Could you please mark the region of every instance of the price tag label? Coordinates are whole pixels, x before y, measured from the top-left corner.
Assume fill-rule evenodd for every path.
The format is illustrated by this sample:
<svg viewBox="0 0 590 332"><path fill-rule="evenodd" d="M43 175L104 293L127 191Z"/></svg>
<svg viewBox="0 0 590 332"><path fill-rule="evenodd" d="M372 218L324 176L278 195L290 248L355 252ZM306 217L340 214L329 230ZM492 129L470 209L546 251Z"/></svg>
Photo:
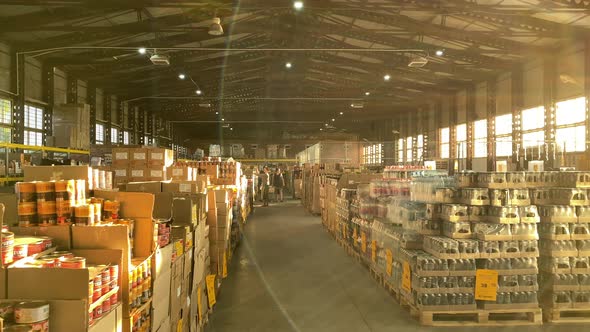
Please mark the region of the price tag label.
<svg viewBox="0 0 590 332"><path fill-rule="evenodd" d="M363 253L366 253L367 251L367 241L365 232L361 232L361 249Z"/></svg>
<svg viewBox="0 0 590 332"><path fill-rule="evenodd" d="M409 263L405 260L403 263L402 283L402 289L408 292L411 292L411 271Z"/></svg>
<svg viewBox="0 0 590 332"><path fill-rule="evenodd" d="M391 277L392 276L393 262L393 255L391 250L390 249L386 249L386 271L387 275Z"/></svg>
<svg viewBox="0 0 590 332"><path fill-rule="evenodd" d="M490 270L479 269L476 271L476 275L475 300L496 301L498 286L498 272L495 270Z"/></svg>
<svg viewBox="0 0 590 332"><path fill-rule="evenodd" d="M377 243L374 239L371 243L372 254L372 261L376 263L377 261Z"/></svg>
<svg viewBox="0 0 590 332"><path fill-rule="evenodd" d="M213 308L216 302L215 287L215 281L216 275L212 274L214 275L210 275L206 276L206 281L208 300L209 308Z"/></svg>

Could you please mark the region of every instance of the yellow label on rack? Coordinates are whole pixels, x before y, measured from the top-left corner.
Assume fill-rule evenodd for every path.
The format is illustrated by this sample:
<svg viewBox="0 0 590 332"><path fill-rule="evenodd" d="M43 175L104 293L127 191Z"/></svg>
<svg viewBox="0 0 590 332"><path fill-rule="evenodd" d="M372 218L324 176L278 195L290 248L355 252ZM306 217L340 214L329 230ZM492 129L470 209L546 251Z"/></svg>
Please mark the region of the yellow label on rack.
<svg viewBox="0 0 590 332"><path fill-rule="evenodd" d="M361 231L361 249L363 253L366 253L367 251L367 241L365 232Z"/></svg>
<svg viewBox="0 0 590 332"><path fill-rule="evenodd" d="M216 275L213 274L211 275L206 276L206 280L207 292L208 298L209 308L213 308L216 302L215 287L215 283Z"/></svg>
<svg viewBox="0 0 590 332"><path fill-rule="evenodd" d="M392 275L393 261L393 257L392 252L390 249L386 249L386 271L387 275L391 277Z"/></svg>
<svg viewBox="0 0 590 332"><path fill-rule="evenodd" d="M377 243L374 239L371 243L371 247L372 251L371 256L372 254L372 261L376 263L377 259Z"/></svg>
<svg viewBox="0 0 590 332"><path fill-rule="evenodd" d="M176 253L176 257L178 257L182 255L184 251L184 246L183 241L176 241L174 244L175 247L174 248Z"/></svg>
<svg viewBox="0 0 590 332"><path fill-rule="evenodd" d="M202 310L203 312L202 303L202 297L201 288L200 284L197 288L197 304L198 318L200 323L202 319Z"/></svg>
<svg viewBox="0 0 590 332"><path fill-rule="evenodd" d="M490 270L479 269L476 271L476 275L475 300L496 301L498 286L498 271L494 270Z"/></svg>
<svg viewBox="0 0 590 332"><path fill-rule="evenodd" d="M403 263L402 283L402 289L408 292L411 292L411 271L409 263L405 260Z"/></svg>
<svg viewBox="0 0 590 332"><path fill-rule="evenodd" d="M356 248L357 244L357 237L358 235L357 230L355 227L353 230L353 244Z"/></svg>
<svg viewBox="0 0 590 332"><path fill-rule="evenodd" d="M182 317L178 322L176 331L178 332L182 332L183 330L183 324Z"/></svg>
<svg viewBox="0 0 590 332"><path fill-rule="evenodd" d="M227 277L227 260L226 255L223 255L223 259L222 272L222 277L225 278Z"/></svg>

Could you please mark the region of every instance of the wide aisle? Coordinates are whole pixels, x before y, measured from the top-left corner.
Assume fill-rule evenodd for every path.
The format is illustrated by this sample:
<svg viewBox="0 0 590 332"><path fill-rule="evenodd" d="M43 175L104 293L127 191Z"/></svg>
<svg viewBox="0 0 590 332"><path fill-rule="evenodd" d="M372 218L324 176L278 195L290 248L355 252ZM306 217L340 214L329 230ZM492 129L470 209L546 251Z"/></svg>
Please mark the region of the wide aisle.
<svg viewBox="0 0 590 332"><path fill-rule="evenodd" d="M246 227L244 238L231 263L229 276L222 285L218 301L207 328L207 332L252 331L390 331L401 324L415 327L415 323L405 316L393 299L377 284L373 281L367 271L351 259L323 229L320 218L307 214L298 201L291 201L265 208L257 208Z"/></svg>

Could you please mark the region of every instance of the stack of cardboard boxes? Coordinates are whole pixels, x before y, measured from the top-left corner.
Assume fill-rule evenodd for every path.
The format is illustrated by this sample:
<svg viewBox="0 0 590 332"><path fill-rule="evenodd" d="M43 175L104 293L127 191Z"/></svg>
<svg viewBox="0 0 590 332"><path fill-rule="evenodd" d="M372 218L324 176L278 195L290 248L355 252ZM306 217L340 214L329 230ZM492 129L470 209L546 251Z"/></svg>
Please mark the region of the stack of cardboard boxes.
<svg viewBox="0 0 590 332"><path fill-rule="evenodd" d="M136 148L113 148L112 153L112 167L114 175L114 182L116 185L123 184L130 182L155 181L163 181L167 180L167 167L172 165L173 161L173 151L161 148L138 147Z"/></svg>
<svg viewBox="0 0 590 332"><path fill-rule="evenodd" d="M230 240L231 228L233 216L231 203L233 199L233 191L229 189L219 189L208 192L209 210L207 216L207 222L209 229L211 271L219 276L223 277L227 277L227 264L229 256Z"/></svg>
<svg viewBox="0 0 590 332"><path fill-rule="evenodd" d="M86 150L90 150L90 106L87 104L64 104L53 108L53 136L47 137L47 145L50 146L75 149Z"/></svg>

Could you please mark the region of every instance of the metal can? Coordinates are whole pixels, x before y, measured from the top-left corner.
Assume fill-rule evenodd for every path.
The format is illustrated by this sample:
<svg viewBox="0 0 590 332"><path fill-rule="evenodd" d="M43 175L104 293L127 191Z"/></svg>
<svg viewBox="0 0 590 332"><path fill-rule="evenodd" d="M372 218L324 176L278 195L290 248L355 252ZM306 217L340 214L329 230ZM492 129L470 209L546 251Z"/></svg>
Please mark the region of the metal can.
<svg viewBox="0 0 590 332"><path fill-rule="evenodd" d="M50 257L43 257L37 260L42 268L53 268L57 267L57 265L55 259Z"/></svg>
<svg viewBox="0 0 590 332"><path fill-rule="evenodd" d="M19 203L30 202L36 202L36 186L34 182L18 182L15 186L15 190L18 204Z"/></svg>
<svg viewBox="0 0 590 332"><path fill-rule="evenodd" d="M89 302L91 303L95 301L93 300L94 292L94 282L92 281L90 281L88 287L89 292L88 293Z"/></svg>
<svg viewBox="0 0 590 332"><path fill-rule="evenodd" d="M102 289L97 289L93 288L93 291L92 302L96 302L97 301L101 298L102 294Z"/></svg>
<svg viewBox="0 0 590 332"><path fill-rule="evenodd" d="M88 318L88 325L91 326L94 322L94 310L90 312L89 311Z"/></svg>
<svg viewBox="0 0 590 332"><path fill-rule="evenodd" d="M111 281L110 271L108 267L101 273L102 281L102 285L108 285Z"/></svg>
<svg viewBox="0 0 590 332"><path fill-rule="evenodd" d="M40 182L35 182L35 187L37 202L49 202L51 201L55 202L55 183L53 182L48 182L38 181Z"/></svg>
<svg viewBox="0 0 590 332"><path fill-rule="evenodd" d="M118 280L119 270L118 265L110 265L109 268L110 276L111 280Z"/></svg>
<svg viewBox="0 0 590 332"><path fill-rule="evenodd" d="M14 247L14 261L16 261L24 258L28 256L28 244L15 244Z"/></svg>
<svg viewBox="0 0 590 332"><path fill-rule="evenodd" d="M12 302L2 302L4 303L0 303L0 318L1 318L5 321L13 321L14 319L14 303Z"/></svg>
<svg viewBox="0 0 590 332"><path fill-rule="evenodd" d="M117 293L116 293L111 296L110 296L109 300L111 304L111 306L112 306L116 305L118 301L118 297Z"/></svg>
<svg viewBox="0 0 590 332"><path fill-rule="evenodd" d="M74 254L68 251L55 251L54 250L53 255L59 256L65 258L74 258Z"/></svg>
<svg viewBox="0 0 590 332"><path fill-rule="evenodd" d="M15 322L20 324L24 324L40 322L47 321L49 318L49 305L47 302L35 301L29 302L21 302L15 305L14 310Z"/></svg>
<svg viewBox="0 0 590 332"><path fill-rule="evenodd" d="M45 244L43 240L38 240L28 244L28 255L32 255L37 254L45 250Z"/></svg>
<svg viewBox="0 0 590 332"><path fill-rule="evenodd" d="M53 241L52 238L45 236L38 237L43 241L45 250L51 249L53 245Z"/></svg>
<svg viewBox="0 0 590 332"><path fill-rule="evenodd" d="M110 299L106 299L102 304L102 311L103 313L107 313L111 310L111 306Z"/></svg>
<svg viewBox="0 0 590 332"><path fill-rule="evenodd" d="M86 259L83 257L74 257L70 258L64 258L60 260L60 265L62 268L77 269L82 269L86 268Z"/></svg>
<svg viewBox="0 0 590 332"><path fill-rule="evenodd" d="M103 313L102 308L102 306L98 305L94 310L93 315L95 320L101 318Z"/></svg>

